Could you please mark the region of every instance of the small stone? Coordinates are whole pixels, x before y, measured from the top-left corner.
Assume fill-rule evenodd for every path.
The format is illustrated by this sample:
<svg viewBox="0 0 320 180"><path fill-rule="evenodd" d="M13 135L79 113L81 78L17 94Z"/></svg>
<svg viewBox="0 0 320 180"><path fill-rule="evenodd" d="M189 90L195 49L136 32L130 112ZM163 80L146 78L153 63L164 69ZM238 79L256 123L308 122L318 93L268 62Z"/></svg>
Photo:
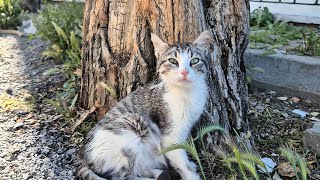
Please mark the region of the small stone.
<svg viewBox="0 0 320 180"><path fill-rule="evenodd" d="M276 157L280 156L279 155L275 153L272 153L271 156Z"/></svg>
<svg viewBox="0 0 320 180"><path fill-rule="evenodd" d="M313 101L306 99L308 100L304 100L305 103L311 104L312 102Z"/></svg>
<svg viewBox="0 0 320 180"><path fill-rule="evenodd" d="M24 124L21 122L19 122L15 124L13 128L13 130L17 130L17 129L22 127Z"/></svg>
<svg viewBox="0 0 320 180"><path fill-rule="evenodd" d="M270 98L266 98L265 101L266 103L270 103Z"/></svg>
<svg viewBox="0 0 320 180"><path fill-rule="evenodd" d="M313 125L313 127L308 129L304 132L303 139L303 143L305 147L306 148L310 148L320 154L320 121L316 121Z"/></svg>
<svg viewBox="0 0 320 180"><path fill-rule="evenodd" d="M267 93L267 94L272 95L276 95L276 92L274 91L270 91L268 92Z"/></svg>
<svg viewBox="0 0 320 180"><path fill-rule="evenodd" d="M288 99L288 97L277 97L277 99L284 101Z"/></svg>
<svg viewBox="0 0 320 180"><path fill-rule="evenodd" d="M320 119L315 117L308 118L311 120L314 121L319 121L320 123Z"/></svg>
<svg viewBox="0 0 320 180"><path fill-rule="evenodd" d="M66 153L66 154L71 155L73 155L76 151L76 149L74 147L73 149L69 149Z"/></svg>
<svg viewBox="0 0 320 180"><path fill-rule="evenodd" d="M318 112L311 112L310 115L315 117L319 115L320 113Z"/></svg>
<svg viewBox="0 0 320 180"><path fill-rule="evenodd" d="M26 180L27 179L29 178L29 175L27 174L22 174L22 178Z"/></svg>
<svg viewBox="0 0 320 180"><path fill-rule="evenodd" d="M289 114L285 112L286 113L281 113L282 116L286 118L290 117L289 116Z"/></svg>
<svg viewBox="0 0 320 180"><path fill-rule="evenodd" d="M300 99L296 97L292 97L291 100L295 103L299 102L300 100Z"/></svg>

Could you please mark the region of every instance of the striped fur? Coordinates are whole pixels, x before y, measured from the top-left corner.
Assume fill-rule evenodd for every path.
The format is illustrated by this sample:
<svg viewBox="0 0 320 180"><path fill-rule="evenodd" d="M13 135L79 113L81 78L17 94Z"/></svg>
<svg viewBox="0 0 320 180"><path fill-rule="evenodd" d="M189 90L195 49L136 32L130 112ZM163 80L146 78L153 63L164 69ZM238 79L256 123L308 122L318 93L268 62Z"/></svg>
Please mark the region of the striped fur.
<svg viewBox="0 0 320 180"><path fill-rule="evenodd" d="M209 62L208 51L205 47L210 43L208 32L203 32L194 43L177 46L170 46L163 42L156 36L152 34L152 39L158 61L158 72L162 81L156 83L152 83L144 87L139 88L115 105L95 127L91 130L86 139L85 145L80 156L78 163L78 175L81 179L140 180L157 179L163 170L167 169L169 164L178 171L182 178L188 180L195 180L200 179L196 172L194 163L190 162L184 150L177 150L169 152L163 155L159 154L160 150L174 143L185 141L193 125L199 118L204 109L207 97L206 72ZM187 75L183 75L183 71L187 71Z"/></svg>

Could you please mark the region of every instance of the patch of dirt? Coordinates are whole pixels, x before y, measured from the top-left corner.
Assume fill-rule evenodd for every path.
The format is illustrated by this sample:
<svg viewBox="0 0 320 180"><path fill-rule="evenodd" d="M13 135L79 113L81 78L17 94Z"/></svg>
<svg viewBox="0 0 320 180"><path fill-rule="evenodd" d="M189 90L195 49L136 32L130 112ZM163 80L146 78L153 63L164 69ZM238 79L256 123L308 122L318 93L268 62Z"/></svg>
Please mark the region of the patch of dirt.
<svg viewBox="0 0 320 180"><path fill-rule="evenodd" d="M269 157L275 161L278 165L282 162L287 162L287 160L282 157L279 151L279 147L288 147L292 149L303 157L305 157L309 170L311 174L320 169L320 158L314 152L303 149L303 140L302 142L303 131L312 126L313 119L320 118L319 114L315 112L320 112L319 105L307 99L302 99L295 97L289 97L280 95L273 91L259 92L250 93L249 104L249 120L255 142L255 146L261 157ZM306 117L302 117L292 111L297 109L309 113Z"/></svg>
<svg viewBox="0 0 320 180"><path fill-rule="evenodd" d="M38 39L28 40L28 38L8 35L0 35L0 135L0 179L4 180L19 179L74 179L74 174L75 170L72 161L76 158L77 145L72 142L72 137L61 128L57 122L63 122L61 116L55 112L54 108L45 101L49 99L53 96L55 89L60 86L66 79L63 74L49 75L45 75L44 71L57 66L52 60L48 60L41 57L41 53L48 45Z"/></svg>

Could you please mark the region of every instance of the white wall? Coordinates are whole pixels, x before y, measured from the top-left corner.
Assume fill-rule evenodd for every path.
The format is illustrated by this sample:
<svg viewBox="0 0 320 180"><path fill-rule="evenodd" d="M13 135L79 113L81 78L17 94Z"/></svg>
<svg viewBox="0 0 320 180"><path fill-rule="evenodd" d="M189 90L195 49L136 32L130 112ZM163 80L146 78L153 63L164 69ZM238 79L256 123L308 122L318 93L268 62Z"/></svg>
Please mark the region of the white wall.
<svg viewBox="0 0 320 180"><path fill-rule="evenodd" d="M320 0L318 1L318 5L314 5L315 1L316 0L296 0L297 3L306 3L311 5L291 4L281 3L276 3L260 2L250 1L250 10L251 12L261 6L262 7L268 7L271 13L277 16L278 17L284 17L290 21L305 23L307 23L320 24ZM294 1L292 0L282 0L282 2L286 2L291 3ZM266 1L274 2L278 2L278 0L268 0ZM309 22L305 22L307 18L311 21Z"/></svg>

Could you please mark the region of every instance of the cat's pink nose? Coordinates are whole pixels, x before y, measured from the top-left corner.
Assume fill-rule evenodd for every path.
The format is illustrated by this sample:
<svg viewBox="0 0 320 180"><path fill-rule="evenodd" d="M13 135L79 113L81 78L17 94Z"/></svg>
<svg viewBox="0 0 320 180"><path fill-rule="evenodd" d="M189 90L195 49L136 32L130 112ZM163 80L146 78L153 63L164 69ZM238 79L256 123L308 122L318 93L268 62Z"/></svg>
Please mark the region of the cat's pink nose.
<svg viewBox="0 0 320 180"><path fill-rule="evenodd" d="M185 69L181 71L181 73L184 77L188 75L189 73L189 71Z"/></svg>

